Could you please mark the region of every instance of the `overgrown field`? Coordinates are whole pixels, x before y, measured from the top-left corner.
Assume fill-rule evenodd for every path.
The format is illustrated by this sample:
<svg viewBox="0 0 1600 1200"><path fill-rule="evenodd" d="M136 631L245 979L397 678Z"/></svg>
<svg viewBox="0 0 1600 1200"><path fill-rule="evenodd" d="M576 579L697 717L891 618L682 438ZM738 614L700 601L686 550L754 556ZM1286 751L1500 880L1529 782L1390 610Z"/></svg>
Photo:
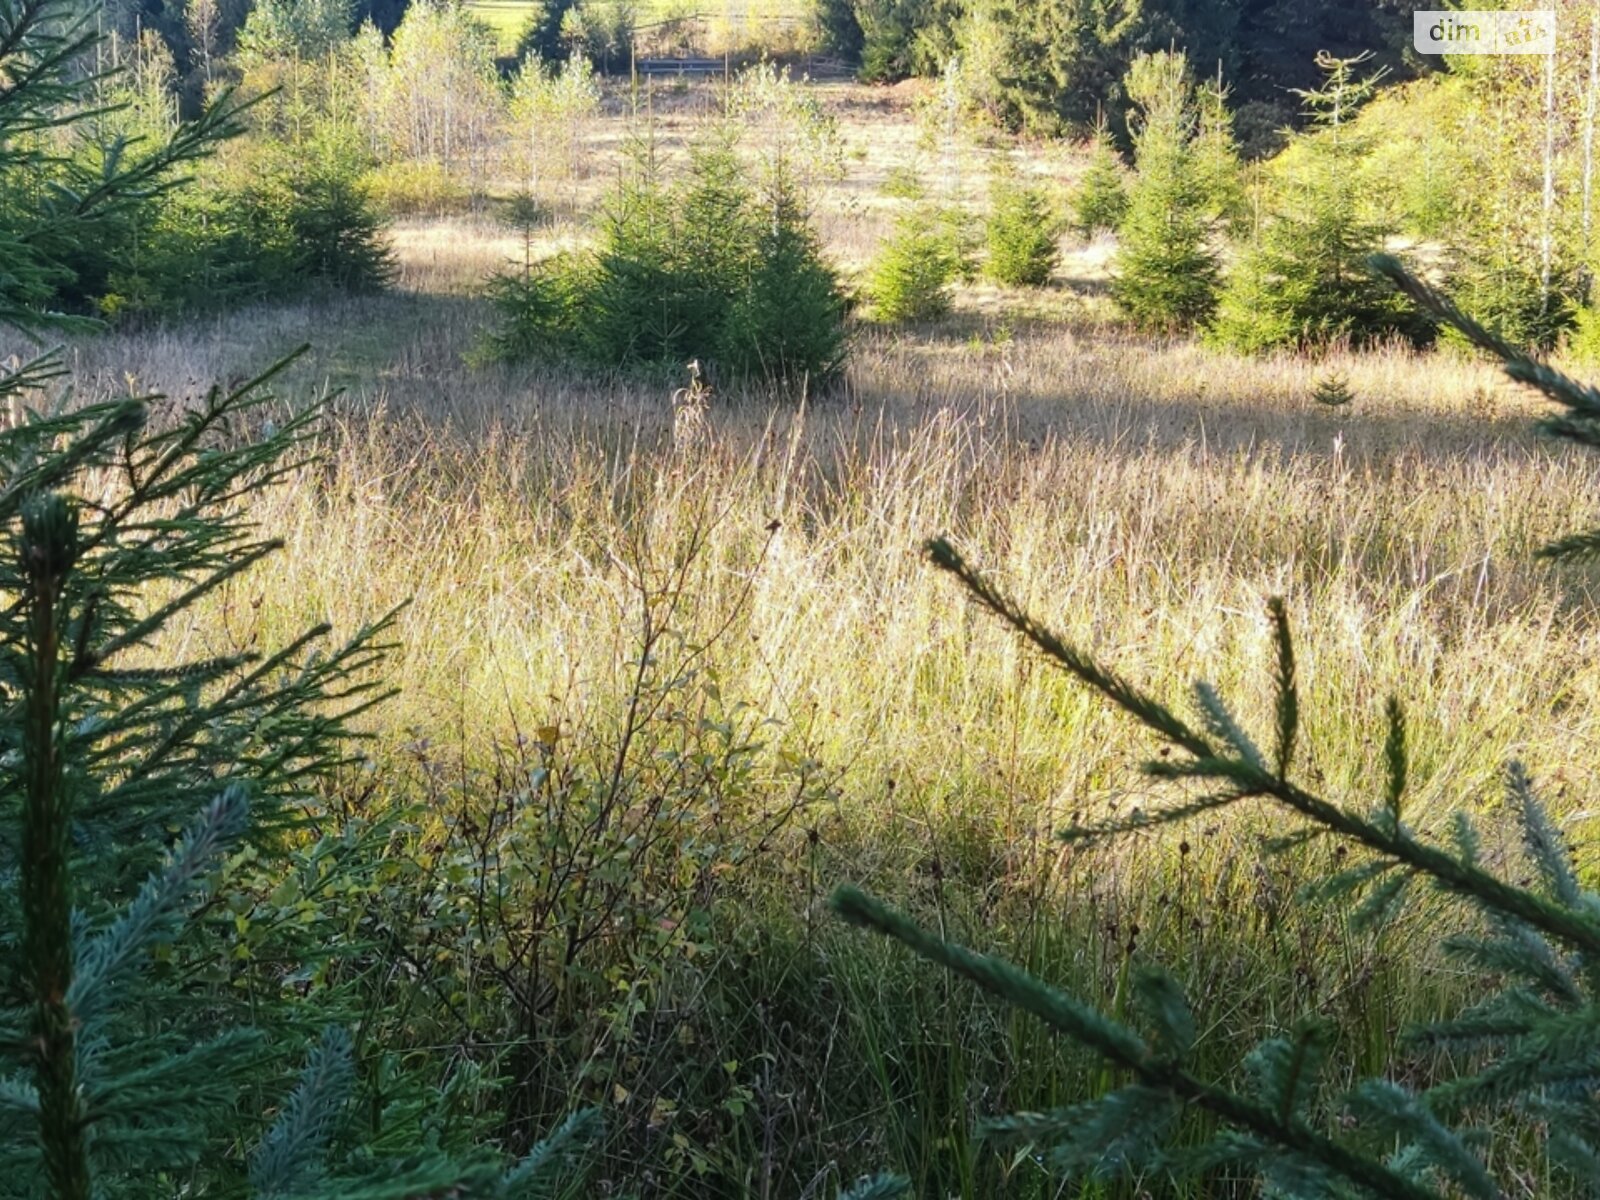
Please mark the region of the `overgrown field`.
<svg viewBox="0 0 1600 1200"><path fill-rule="evenodd" d="M486 314L441 281L494 253L472 226L402 232L404 285L395 296L252 313L250 320L90 339L73 352L83 388L187 391L310 339L285 395L344 385L322 468L278 492L260 519L290 541L287 554L205 612L191 636L221 651L324 618L345 629L403 602L391 672L402 693L373 716L373 777L347 803L427 802L406 856L428 864L540 773L597 776L624 759L641 790L669 789L666 806L629 818L665 824L680 875L651 877L628 900L660 905L657 936L621 932L539 1017L534 1110L560 1110L569 1078L616 1106L619 1174L653 1164L684 1195L819 1195L825 1183L884 1161L908 1166L925 1195L1045 1195L1042 1173L970 1142L973 1117L1095 1093L1107 1077L904 956L835 924L820 903L839 880L866 881L962 935L1115 1007L1131 961L1159 957L1191 984L1218 1063L1268 1027L1317 1010L1339 1019L1339 1061L1350 1073L1379 1066L1396 1028L1470 986L1409 951L1402 930L1373 942L1346 932L1339 912L1291 907L1295 878L1263 860L1258 842L1276 824L1234 819L1089 854L1064 854L1050 833L1073 816L1125 811L1147 798L1127 728L977 615L917 555L923 537L948 532L1049 624L1176 702L1196 674L1241 697L1267 693L1266 595L1285 594L1301 641L1310 758L1335 797L1370 801L1384 695L1406 696L1418 766L1418 821L1454 802L1493 804L1499 764L1514 749L1562 795L1562 810L1581 831L1593 788L1570 748L1595 744L1595 625L1589 577L1536 566L1533 547L1598 515L1600 463L1529 437L1528 406L1474 362L1400 352L1249 363L1079 323L997 323L969 313L914 335L863 333L845 393L798 409L729 398L692 437L673 438L670 386L461 365ZM408 1037L482 1055L439 997L454 990L493 1006L494 947L472 933L439 950L443 989L420 989ZM1345 372L1358 398L1340 411L1314 405L1314 381L1331 367ZM651 720L624 751L641 695Z"/></svg>
<svg viewBox="0 0 1600 1200"><path fill-rule="evenodd" d="M459 1083L468 1064L497 1069L509 1092L476 1092L486 1121L503 1093L531 1129L587 1096L611 1112L603 1182L647 1196L823 1196L863 1169L901 1167L924 1196L1056 1196L1035 1160L973 1141L976 1118L1099 1094L1113 1076L891 947L840 926L822 903L839 881L864 881L959 938L1011 955L1048 978L1120 1012L1133 964L1164 961L1193 989L1206 1059L1226 1074L1262 1032L1319 1012L1337 1023L1336 1074L1346 1081L1387 1061L1394 1031L1475 989L1392 927L1382 938L1351 932L1338 905L1294 905L1295 886L1343 853L1333 846L1269 863L1261 846L1282 820L1237 815L1094 851L1065 851L1051 834L1071 819L1129 812L1151 795L1134 764L1149 749L1125 724L978 614L920 558L922 539L947 533L1049 625L1176 703L1201 675L1265 719L1270 671L1266 597L1284 595L1299 639L1309 762L1330 795L1360 807L1377 800L1383 698L1406 699L1415 759L1415 824L1458 804L1492 809L1506 755L1523 757L1579 834L1595 796L1577 749L1593 746L1600 676L1591 576L1538 565L1533 549L1600 516L1600 461L1530 435L1532 404L1469 358L1401 349L1250 360L1126 333L1104 322L1093 247L1076 252L1044 311L1021 293L967 286L944 321L899 332L859 327L843 388L800 405L716 394L702 425L674 430L670 378L465 365L489 317L475 283L520 245L485 217L401 225L397 291L79 340L70 360L83 393L170 392L255 371L304 340L313 347L278 384L287 404L339 386L321 462L273 494L258 515L288 551L197 612L190 649L271 645L312 619L346 630L399 605L390 670L400 694L371 715L371 761L329 802L348 838L384 812L406 812L375 859L396 885L362 893L364 930L391 929L412 957L365 988L395 1050ZM850 262L882 222L879 184L822 213L830 250ZM1328 409L1312 393L1333 372L1348 379L1354 401Z"/></svg>

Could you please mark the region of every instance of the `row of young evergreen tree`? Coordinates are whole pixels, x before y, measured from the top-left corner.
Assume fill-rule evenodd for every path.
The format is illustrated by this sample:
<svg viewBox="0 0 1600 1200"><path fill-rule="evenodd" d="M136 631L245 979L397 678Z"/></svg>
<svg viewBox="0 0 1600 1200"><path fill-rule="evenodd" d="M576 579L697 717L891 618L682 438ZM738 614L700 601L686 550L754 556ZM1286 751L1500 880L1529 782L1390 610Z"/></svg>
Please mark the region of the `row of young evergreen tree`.
<svg viewBox="0 0 1600 1200"><path fill-rule="evenodd" d="M203 156L158 180L144 204L103 222L97 238L55 244L50 303L65 311L111 319L158 316L221 304L299 295L324 286L356 291L382 287L392 271L382 226L392 216L448 210L487 190L491 179L514 178L527 190L544 189L585 171L577 134L599 109L599 91L586 59L549 71L537 60L508 80L501 76L493 33L459 4L425 0L386 13L396 22L388 34L344 0L265 0L226 14L206 0L191 10L177 36L160 21L144 27L138 12L97 16L102 37L83 59L96 111L80 130L53 134L57 151L0 197L0 216L25 229L42 196L88 190L110 161L139 160L191 120L226 110L228 136L211 139Z"/></svg>
<svg viewBox="0 0 1600 1200"><path fill-rule="evenodd" d="M1581 80L1570 106L1534 107L1538 89L1554 89L1560 67L1550 59L1542 81L1521 64L1435 78L1386 92L1370 55L1317 57L1322 84L1297 92L1307 123L1275 158L1248 166L1241 160L1228 93L1220 79L1195 81L1184 53L1161 51L1135 58L1122 88L1130 100L1131 171L1107 125L1098 127L1087 168L1073 199L1078 227L1084 232L1115 231L1112 293L1123 312L1139 326L1168 331L1198 329L1217 343L1245 351L1397 337L1422 344L1440 332L1432 320L1399 302L1366 268L1369 256L1403 244L1455 293L1464 311L1516 344L1551 346L1563 337L1584 354L1596 325L1590 306L1595 251L1591 202L1594 102L1600 95L1600 71ZM1487 147L1434 128L1441 116L1492 131L1488 115L1545 139L1547 155L1490 154ZM1530 196L1530 174L1544 177Z"/></svg>
<svg viewBox="0 0 1600 1200"><path fill-rule="evenodd" d="M105 22L96 15L96 39L78 48L72 69L81 75L87 109L80 121L39 131L46 151L18 163L0 185L0 218L14 238L31 242L51 263L46 281L39 283L38 303L72 314L107 319L163 314L259 299L300 295L326 286L359 290L382 286L391 269L380 221L360 181L368 157L360 138L319 117L299 79L290 86L242 66L224 71L221 63L197 115L185 118L173 57L161 37L147 29L130 38L100 34ZM105 178L129 166L142 170L148 185L96 220L93 236L58 236L53 222L58 211L98 193ZM164 160L162 147L205 130L199 151L178 165Z"/></svg>
<svg viewBox="0 0 1600 1200"><path fill-rule="evenodd" d="M831 117L783 71L762 65L726 82L721 115L698 133L681 176L670 177L651 121L642 119L622 172L602 203L593 245L537 262L531 251L532 224L539 219L539 204L525 191L510 203L527 234L523 262L492 277L487 290L497 319L480 343L479 356L488 360L556 359L601 367L657 366L676 371L692 360L722 379L785 389L828 386L845 365L847 296L812 227L812 209L820 179L837 169L838 141Z"/></svg>
<svg viewBox="0 0 1600 1200"><path fill-rule="evenodd" d="M1118 234L1112 292L1121 310L1141 326L1161 330L1203 328L1216 341L1248 352L1345 340L1360 342L1398 335L1426 341L1433 331L1371 274L1366 261L1384 247L1384 230L1369 218L1358 167L1364 143L1354 129L1356 112L1374 86L1355 74L1363 59L1319 58L1326 77L1321 87L1300 93L1312 121L1251 195L1246 190L1222 82L1194 83L1184 54L1165 51L1135 59L1124 87L1133 102L1134 172L1125 179L1111 138L1102 127L1077 200L1079 223L1089 232L1106 225ZM1230 233L1239 247L1225 272L1222 251Z"/></svg>

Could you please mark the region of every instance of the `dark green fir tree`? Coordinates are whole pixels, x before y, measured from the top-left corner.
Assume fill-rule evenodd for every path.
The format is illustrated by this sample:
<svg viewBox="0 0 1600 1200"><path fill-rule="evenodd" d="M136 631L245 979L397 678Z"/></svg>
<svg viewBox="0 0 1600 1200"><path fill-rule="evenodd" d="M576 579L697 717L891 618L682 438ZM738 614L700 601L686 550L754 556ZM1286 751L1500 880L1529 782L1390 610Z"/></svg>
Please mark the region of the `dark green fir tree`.
<svg viewBox="0 0 1600 1200"><path fill-rule="evenodd" d="M1180 53L1160 52L1135 58L1128 74L1127 89L1140 114L1134 124L1135 176L1129 190L1128 205L1118 229L1119 243L1111 294L1128 317L1143 328L1172 331L1204 323L1214 308L1219 272L1217 256L1210 243L1213 194L1195 147L1199 116L1186 58Z"/></svg>
<svg viewBox="0 0 1600 1200"><path fill-rule="evenodd" d="M1282 346L1323 344L1336 340L1366 342L1400 334L1424 340L1432 327L1369 270L1368 259L1383 248L1385 229L1371 218L1360 166L1369 148L1351 123L1361 104L1373 93L1381 74L1360 78L1357 72L1369 56L1339 59L1324 54L1317 60L1326 77L1322 88L1301 93L1312 127L1294 140L1268 190L1269 212L1222 292L1211 334L1217 342L1251 353Z"/></svg>
<svg viewBox="0 0 1600 1200"><path fill-rule="evenodd" d="M1074 223L1079 233L1087 239L1100 233L1115 231L1122 221L1128 205L1127 171L1108 125L1103 116L1096 122L1088 165L1072 196Z"/></svg>
<svg viewBox="0 0 1600 1200"><path fill-rule="evenodd" d="M1009 286L1039 287L1049 282L1058 258L1058 223L1047 198L1038 187L1026 184L1009 171L996 178L991 191L990 209L984 227L986 253L983 272L994 282Z"/></svg>

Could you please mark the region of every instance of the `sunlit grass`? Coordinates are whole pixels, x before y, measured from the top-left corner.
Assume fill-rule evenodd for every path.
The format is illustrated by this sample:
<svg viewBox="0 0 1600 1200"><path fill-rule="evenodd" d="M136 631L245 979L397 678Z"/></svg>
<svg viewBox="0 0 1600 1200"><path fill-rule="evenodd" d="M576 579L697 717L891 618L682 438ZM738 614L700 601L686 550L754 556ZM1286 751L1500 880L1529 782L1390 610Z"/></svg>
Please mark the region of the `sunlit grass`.
<svg viewBox="0 0 1600 1200"><path fill-rule="evenodd" d="M639 0L632 5L637 26L646 26L677 17L697 15L713 20L737 21L756 7L747 0L713 0L709 3L685 3L681 0ZM497 34L501 54L513 54L531 13L538 7L529 0L467 0L466 8ZM810 10L798 0L783 0L775 5L759 5L764 17L804 18Z"/></svg>
<svg viewBox="0 0 1600 1200"><path fill-rule="evenodd" d="M1074 247L1050 291L966 287L945 322L904 332L859 328L845 386L829 397L714 396L702 439L673 444L669 378L582 376L556 365L474 371L463 360L488 318L476 282L520 252L521 242L487 216L399 226L395 294L251 311L233 320L84 338L70 352L81 395L160 390L182 399L215 379L240 379L303 340L314 348L285 378L288 399L339 386L318 467L260 503L260 523L286 539L286 553L199 610L184 637L217 649L271 643L316 618L346 629L403 603L391 676L402 694L372 719L381 779L405 780L417 739L477 764L533 729L558 730L557 755L596 754L624 695L641 622L638 580L687 562L676 640L723 699L769 717L763 754L814 756L835 789L734 880L739 902L717 908L715 953L674 965L619 1049L619 1118L695 1192L696 1179L776 1178L771 1195L800 1194L872 1166L905 1167L926 1195L1053 1196L1031 1162L1009 1164L967 1136L984 1113L1072 1102L1112 1083L1084 1060L893 950L835 925L821 901L840 880L866 881L954 935L1013 956L1054 981L1118 1010L1131 962L1153 957L1173 966L1194 991L1207 1063L1226 1074L1261 1033L1317 1011L1336 1021L1345 1077L1380 1067L1426 1073L1428 1062L1389 1059L1395 1030L1469 991L1405 926L1380 940L1351 932L1339 910L1292 905L1296 884L1332 863L1335 846L1285 863L1260 852L1275 818L1249 813L1095 851L1064 851L1050 835L1065 823L1146 803L1148 742L981 617L919 555L924 538L945 533L1053 628L1177 705L1196 675L1214 682L1248 720L1266 720L1270 650L1264 600L1285 596L1299 643L1307 775L1331 798L1363 807L1375 801L1381 706L1391 692L1406 702L1414 755L1412 822L1427 830L1455 805L1492 811L1503 759L1522 757L1576 834L1596 798L1579 753L1593 744L1600 673L1591 574L1536 563L1540 543L1597 520L1600 459L1531 435L1533 404L1471 359L1398 350L1248 360L1121 332L1101 298L1107 246ZM821 200L820 223L832 253L857 266L885 223L877 185L849 183ZM878 175L917 153L903 123L868 164ZM1318 379L1342 374L1355 398L1338 410L1314 402ZM676 1141L653 1140L662 1102L677 1106ZM543 250L582 236L566 219L540 232Z"/></svg>
<svg viewBox="0 0 1600 1200"><path fill-rule="evenodd" d="M1130 948L1174 962L1196 990L1220 1065L1260 1026L1320 1008L1341 1020L1354 1065L1381 1056L1395 1025L1430 1013L1451 984L1429 957L1351 937L1332 913L1294 914L1286 904L1296 881L1261 859L1256 823L1236 820L1087 855L1063 855L1048 836L1070 818L1140 805L1149 792L1134 766L1152 747L984 619L918 557L922 538L947 532L1050 625L1174 702L1196 674L1212 679L1252 719L1264 719L1269 650L1263 600L1285 594L1300 642L1309 771L1331 796L1362 806L1373 799L1380 704L1392 692L1408 703L1416 769L1413 819L1424 827L1454 805L1492 806L1500 762L1521 755L1575 821L1593 798L1571 750L1594 739L1596 626L1586 575L1536 565L1534 547L1597 516L1600 461L1529 436L1529 406L1478 364L1399 352L1337 357L1358 399L1333 413L1310 399L1321 365L1286 359L1250 362L1073 326L999 332L971 314L915 338L863 333L844 395L776 406L729 396L712 409L709 437L686 452L672 447L665 383L586 380L543 368L475 374L460 359L484 316L470 297L397 296L348 307L266 313L243 344L198 330L93 341L78 351L81 378L105 391L125 379L174 390L307 336L320 346L294 379L350 383L327 439L328 467L263 506L261 522L287 537L287 554L197 616L193 638L235 645L326 617L344 628L405 601L393 679L404 692L376 721L388 747L425 730L474 754L522 729L590 725L620 691L638 620L628 577L639 557L670 563L696 529L706 534L682 634L722 693L774 718L770 746L816 755L838 780L838 805L805 815L813 845L744 879L748 908L724 930L729 947L796 939L787 962L703 967L754 1007L776 976L823 972L817 1012L788 1019L849 1019L851 1052L875 1065L834 1079L820 1118L843 1143L863 1109L893 1114L857 1155L911 1163L927 1181L992 1180L996 1166L959 1133L980 1112L1092 1091L1095 1078L938 978L831 924L818 907L831 883L856 878L935 913L951 932L1021 957L1057 981L1116 1005ZM706 1040L750 1036L702 1012ZM792 1060L797 1078L824 1068Z"/></svg>

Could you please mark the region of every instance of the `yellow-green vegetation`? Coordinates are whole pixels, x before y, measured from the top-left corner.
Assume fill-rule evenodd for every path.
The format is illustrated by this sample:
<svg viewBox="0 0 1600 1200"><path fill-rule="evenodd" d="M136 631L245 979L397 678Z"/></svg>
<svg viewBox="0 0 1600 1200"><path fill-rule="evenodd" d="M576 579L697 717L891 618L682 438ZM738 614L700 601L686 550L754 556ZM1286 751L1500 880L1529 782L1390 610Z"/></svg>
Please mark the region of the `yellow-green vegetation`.
<svg viewBox="0 0 1600 1200"><path fill-rule="evenodd" d="M632 89L579 60L502 79L494 62L521 5L448 3L417 0L392 38L343 36L343 10L270 1L254 8L234 74L282 90L184 141L168 67L128 111L177 142L120 183L131 288L68 212L57 257L4 205L20 283L0 282L0 318L47 322L81 403L112 404L79 461L66 427L27 432L60 384L44 367L0 375L13 496L75 483L95 521L125 519L114 501L152 478L155 515L104 543L130 579L108 619L92 578L80 586L35 655L27 696L66 684L156 689L178 729L221 728L183 780L202 789L240 758L296 807L207 868L199 932L151 952L151 995L177 1012L258 1023L251 1108L364 1169L425 1147L439 1174L393 1197L442 1193L465 1162L491 1195L517 1195L498 1164L603 1123L573 1195L841 1199L862 1173L903 1171L916 1197L1038 1200L1070 1193L1036 1139L1001 1147L975 1133L985 1118L1115 1098L1134 1068L1167 1071L1169 1045L1112 1063L836 917L829 895L859 885L944 937L1002 955L1118 1022L1150 1008L1150 967L1170 968L1193 1006L1182 1066L1228 1094L1249 1087L1264 1038L1327 1063L1316 1087L1278 1097L1271 1112L1361 1140L1336 1095L1374 1075L1419 1089L1457 1077L1480 1047L1398 1044L1400 1029L1461 1014L1526 952L1450 958L1441 937L1477 922L1430 894L1378 927L1353 921L1350 895L1302 889L1367 858L1351 832L1274 850L1291 827L1252 767L1249 801L1117 841L1066 844L1061 828L1129 821L1233 768L1180 737L1158 742L979 608L951 578L956 554L1049 628L1162 700L1194 696L1206 738L1253 757L1240 726L1292 742L1296 785L1415 836L1447 843L1457 809L1484 816L1477 862L1516 881L1524 860L1502 811L1528 769L1591 879L1589 749L1600 693L1595 575L1536 551L1600 521L1600 456L1584 450L1600 401L1568 387L1572 441L1537 436L1538 405L1467 348L1349 337L1343 311L1308 325L1290 302L1334 293L1274 266L1225 305L1244 332L1258 332L1264 296L1288 314L1244 353L1196 334L1238 261L1220 248L1251 216L1224 86L1195 80L1177 51L1136 59L1131 173L1107 123L1091 145L974 136L954 65L933 93L805 83L768 66L732 79ZM88 750L118 713L37 715L16 751L62 845L74 831L47 749L61 739L87 807L139 772L136 743L104 769ZM164 262L214 227L282 254L227 320L168 290L193 274ZM325 1182L239 1149L274 1141L241 1124L184 1136L193 1184L292 1196ZM1492 1171L1535 1196L1562 1194L1542 1115L1481 1108ZM16 1078L47 1080L50 1114L7 1074L0 1100L87 1162L71 1073L23 1048ZM43 631L72 536L59 507L30 507L13 557ZM1338 122L1292 149L1335 230L1358 223L1342 103ZM260 677L295 697L288 715L220 683L312 629L358 640L339 658L269 660ZM1579 1005L1591 967L1552 952L1530 1008ZM176 597L159 628L110 667L81 647ZM30 1027L66 1040L77 999L38 971ZM296 1099L275 1063L291 1050L340 1084L337 1102ZM212 552L208 521L283 544L258 562ZM60 892L29 960L56 960L76 929ZM1224 1127L1199 1103L1173 1117L1175 1143L1193 1150ZM142 537L179 550L216 584L188 594ZM156 808L127 843L152 858L183 824ZM236 132L172 205L154 185ZM1136 1198L1167 1184L1110 1171L1082 1195ZM1304 266L1287 209L1259 261ZM1553 873L1557 905L1600 948L1571 878ZM841 910L939 955L851 891ZM0 1200L20 1195L4 1167L34 1148L0 1124ZM1255 1195L1229 1168L1202 1172L1193 1195ZM41 192L61 165L41 140L20 160ZM107 863L98 879L109 907L138 888ZM117 319L107 328L42 316L53 303ZM1362 233L1333 272L1342 283L1380 238ZM262 402L249 381L304 342ZM861 32L883 57L901 5ZM319 723L348 675L362 704ZM315 776L279 745L315 736ZM1430 298L1382 287L1386 315ZM1058 233L1069 196L1083 238Z"/></svg>
<svg viewBox="0 0 1600 1200"><path fill-rule="evenodd" d="M682 0L639 0L628 5L635 28L647 28L695 17L702 18L715 45L701 48L719 50L725 45L734 50L762 44L761 23L798 23L806 21L811 10L800 0L709 0L699 4ZM463 7L494 31L502 54L514 53L531 16L543 8L533 0L468 0Z"/></svg>
<svg viewBox="0 0 1600 1200"><path fill-rule="evenodd" d="M763 1128L792 1148L779 1190L801 1187L827 1163L908 1168L927 1194L1036 1195L1040 1179L968 1140L973 1117L1094 1094L1105 1080L1068 1050L831 921L820 904L837 881L861 881L1086 997L1116 1006L1130 965L1159 959L1180 972L1205 1019L1207 1060L1224 1065L1258 1028L1321 1012L1338 1025L1337 1059L1354 1072L1384 1063L1396 1025L1436 1014L1475 986L1394 931L1378 940L1349 932L1338 909L1292 904L1294 887L1326 864L1320 852L1287 869L1260 854L1276 823L1236 817L1101 851L1063 851L1054 828L1146 804L1150 786L1130 766L1148 746L1077 687L978 616L916 553L923 537L946 531L1040 615L1160 693L1178 692L1200 665L1259 721L1271 651L1263 597L1287 596L1307 699L1304 759L1331 796L1359 798L1379 761L1383 696L1407 698L1418 825L1457 803L1492 805L1500 761L1512 747L1562 794L1560 812L1579 814L1588 795L1566 747L1586 734L1599 681L1585 576L1538 566L1533 548L1594 518L1600 462L1529 436L1529 408L1480 364L1408 351L1254 360L1067 323L970 341L957 315L913 342L874 332L859 342L845 400L789 411L715 395L695 439L674 439L669 387L460 365L486 314L440 288L455 263L467 274L495 250L460 223L401 233L399 295L269 312L226 339L207 329L94 339L75 351L85 388L174 387L310 336L318 346L296 382L349 381L320 467L253 510L288 551L203 607L185 637L208 647L271 642L313 618L345 628L401 602L390 676L403 693L369 718L378 739L365 807L425 797L429 814L404 854L435 871L537 773L589 772L617 753L647 631L671 631L657 649L668 752L712 753L706 729L729 725L758 743L726 789L686 798L671 836L715 849L697 889L641 879L663 905L656 937L616 939L547 1016L563 1047L536 1068L529 1107L548 1119L577 1091L611 1103L619 1152L683 1172L677 1195L733 1194L760 1164ZM436 932L431 971L491 1026L504 953ZM1376 402L1330 411L1311 396L1330 370ZM440 1001L421 1000L413 1018L449 1023Z"/></svg>
<svg viewBox="0 0 1600 1200"><path fill-rule="evenodd" d="M465 6L471 14L494 31L501 54L513 53L530 16L539 6L526 0L470 0Z"/></svg>

